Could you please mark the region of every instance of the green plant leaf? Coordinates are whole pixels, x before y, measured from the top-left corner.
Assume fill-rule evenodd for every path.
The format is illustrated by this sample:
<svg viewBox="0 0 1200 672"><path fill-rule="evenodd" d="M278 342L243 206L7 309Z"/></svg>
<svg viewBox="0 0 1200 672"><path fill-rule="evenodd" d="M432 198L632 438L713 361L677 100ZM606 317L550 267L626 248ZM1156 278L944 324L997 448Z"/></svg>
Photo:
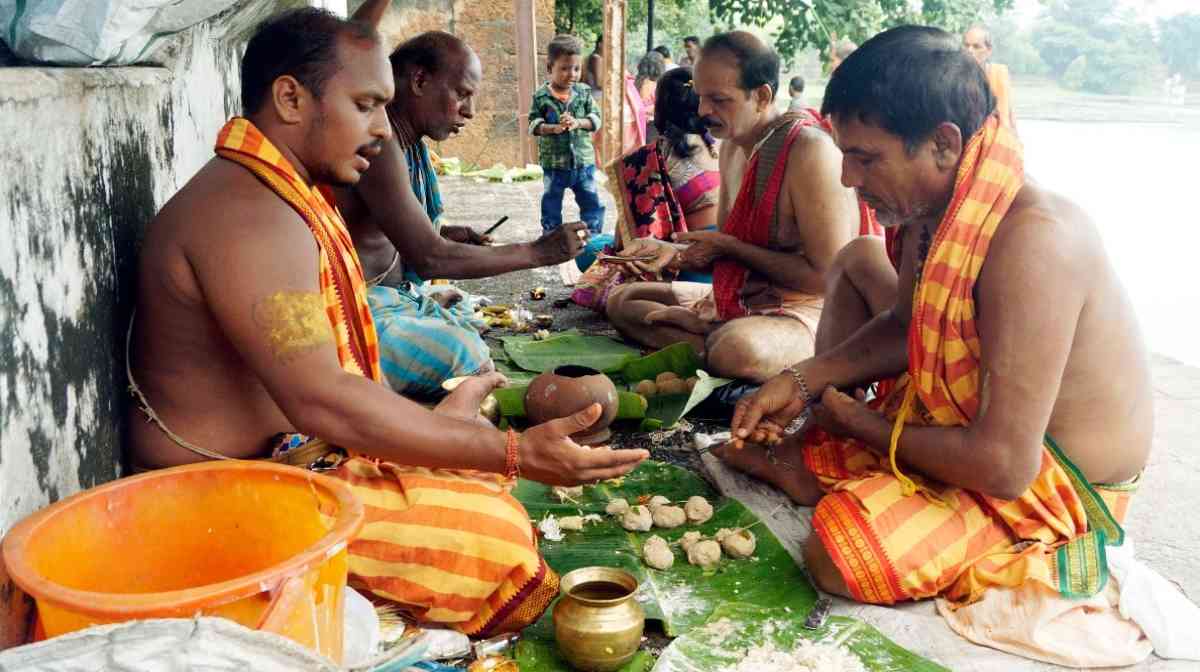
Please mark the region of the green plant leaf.
<svg viewBox="0 0 1200 672"><path fill-rule="evenodd" d="M511 386L494 390L492 394L498 400L501 416L508 418L518 417L522 418L526 417L524 399L528 389L528 385L524 386ZM617 420L639 420L644 418L647 410L647 400L636 393L618 390L618 401Z"/></svg>
<svg viewBox="0 0 1200 672"><path fill-rule="evenodd" d="M513 492L536 521L550 514L557 516L596 513L604 517L601 522L587 525L583 531L566 533L562 541L541 540L540 548L549 566L562 575L576 568L595 565L616 566L631 572L643 584L638 596L649 620L661 621L664 631L673 637L703 623L718 605L731 600L744 600L764 605L787 606L806 613L817 597L805 574L765 525L755 525L757 517L736 500L720 497L702 478L684 468L649 460L625 477L619 487L606 483L587 487L578 503L558 501L548 486L522 480ZM640 555L642 543L654 533L673 543L689 530L697 530L711 537L718 529L751 526L758 539L755 555L747 560L724 559L718 568L707 572L688 563L681 550L677 548L675 565L664 572L643 566ZM662 495L680 504L693 494L707 497L714 507L714 517L703 524L640 533L624 531L616 518L603 513L609 499L624 498L634 504L640 495ZM552 629L546 616L530 634L552 638Z"/></svg>
<svg viewBox="0 0 1200 672"><path fill-rule="evenodd" d="M712 377L702 370L695 370L695 374L699 379L689 394L660 395L649 398L646 413L646 421L643 422L642 431L653 431L664 428L668 429L673 427L696 406L707 398L718 388L732 382L731 379Z"/></svg>
<svg viewBox="0 0 1200 672"><path fill-rule="evenodd" d="M715 638L719 631L703 629L705 625L726 617L734 624L730 641L739 657L749 645L770 636L782 647L794 645L796 637L824 640L834 639L859 656L869 670L935 672L944 669L900 647L863 622L833 617L822 631L809 632L800 627L818 596L807 578L773 534L754 514L735 500L720 497L698 474L673 465L647 460L619 484L588 485L577 502L561 502L547 486L522 479L513 492L535 521L549 515L601 514L603 520L578 532L566 532L563 541L540 540L540 548L549 566L562 575L579 567L599 565L626 569L641 582L638 599L650 621L658 621L666 634L677 638L661 655L654 670L695 672L728 669L731 654L721 656ZM675 547L676 563L667 571L645 568L640 559L641 544L653 533L675 542L687 531L697 529L710 537L717 529L751 526L757 538L756 552L752 559L734 560L726 557L715 571L706 572L689 564L681 550ZM622 497L634 504L639 496L660 494L677 503L693 495L705 496L715 507L714 517L702 525L639 533L624 531L616 519L603 514L609 499ZM541 619L523 632L515 654L522 672L565 672L570 669L556 651L551 607ZM621 672L645 672L649 654L637 657Z"/></svg>
<svg viewBox="0 0 1200 672"><path fill-rule="evenodd" d="M873 672L940 672L946 669L891 642L873 627L857 620L833 616L820 630L807 630L803 626L806 615L795 610L768 608L743 602L732 602L720 606L713 612L704 627L695 628L676 639L663 651L654 668L654 672L695 672L699 670L722 670L734 667L750 647L770 643L782 650L793 650L801 639L843 646Z"/></svg>
<svg viewBox="0 0 1200 672"><path fill-rule="evenodd" d="M569 333L561 333L541 341L534 341L531 336L506 336L501 338L506 352L513 362L522 369L539 373L552 370L561 366L572 365L584 366L604 372L618 372L627 363L639 357L640 352L634 348L607 337Z"/></svg>
<svg viewBox="0 0 1200 672"><path fill-rule="evenodd" d="M697 370L703 366L703 361L689 342L677 343L645 356L628 362L622 369L621 373L625 380L632 384L645 379L653 380L660 373L671 371L684 378L693 376Z"/></svg>

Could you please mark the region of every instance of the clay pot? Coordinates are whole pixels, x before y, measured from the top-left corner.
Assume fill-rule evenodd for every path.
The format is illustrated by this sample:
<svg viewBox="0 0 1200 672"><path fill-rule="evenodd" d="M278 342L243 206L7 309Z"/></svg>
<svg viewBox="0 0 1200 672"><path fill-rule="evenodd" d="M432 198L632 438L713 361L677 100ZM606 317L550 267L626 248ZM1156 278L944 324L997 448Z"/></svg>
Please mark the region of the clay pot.
<svg viewBox="0 0 1200 672"><path fill-rule="evenodd" d="M611 434L608 428L615 418L618 410L618 400L615 386L607 376L591 368L571 365L559 367L553 371L540 374L529 385L525 399L526 414L531 423L536 424L571 415L586 408L593 403L599 403L602 407L602 413L598 421L589 427L571 436L573 440L582 445L594 445L607 441Z"/></svg>

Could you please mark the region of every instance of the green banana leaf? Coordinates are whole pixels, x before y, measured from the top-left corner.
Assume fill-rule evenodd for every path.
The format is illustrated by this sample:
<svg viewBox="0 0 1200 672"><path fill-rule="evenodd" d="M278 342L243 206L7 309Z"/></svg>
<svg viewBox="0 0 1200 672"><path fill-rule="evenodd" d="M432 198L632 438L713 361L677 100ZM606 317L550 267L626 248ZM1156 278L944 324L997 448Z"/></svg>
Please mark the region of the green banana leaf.
<svg viewBox="0 0 1200 672"><path fill-rule="evenodd" d="M723 617L733 620L740 642L760 640L767 629L775 629L779 646L791 645L817 596L808 579L768 528L738 501L720 497L698 474L673 465L647 460L618 485L607 482L586 488L577 502L561 502L547 486L522 479L513 493L536 521L549 515L601 514L603 522L586 525L584 531L566 532L563 541L540 540L540 548L549 566L561 574L580 567L598 565L619 567L632 573L641 583L637 599L647 614L648 628L660 627L669 636L678 637L662 654L654 670L698 672L717 671L730 667L728 656L719 659L712 633L702 627ZM722 527L750 527L758 539L754 558L741 560L725 558L717 569L707 572L688 564L682 551L676 547L674 567L661 572L642 565L640 547L647 537L655 533L674 543L688 530L697 529L710 536ZM620 497L635 503L638 496L658 494L680 503L693 495L705 496L715 507L714 517L702 525L639 533L625 531L616 519L603 514L608 500ZM868 625L848 619L833 617L823 630L803 635L820 638L839 637L872 670L933 672L943 669L901 648ZM551 607L539 621L525 630L514 654L523 672L564 672L570 669L556 651ZM649 656L640 654L620 672L646 672L651 661ZM742 655L748 644L741 644L737 654Z"/></svg>
<svg viewBox="0 0 1200 672"><path fill-rule="evenodd" d="M507 355L516 366L526 370L540 373L566 365L580 365L608 373L620 371L627 363L639 357L640 351L608 337L570 333L559 333L541 341L533 340L532 336L524 335L500 337Z"/></svg>
<svg viewBox="0 0 1200 672"><path fill-rule="evenodd" d="M648 379L652 380L660 373L671 371L683 378L691 377L704 363L690 343L680 342L629 362L621 370L622 377L631 384L635 384L639 381Z"/></svg>
<svg viewBox="0 0 1200 672"><path fill-rule="evenodd" d="M731 379L712 377L701 369L704 363L690 343L682 342L671 345L644 357L631 361L622 368L621 375L631 388L641 380L654 380L658 374L670 371L683 378L696 377L700 379L692 390L685 394L656 395L648 399L648 407L641 428L642 432L673 428L678 421L721 386L731 383Z"/></svg>
<svg viewBox="0 0 1200 672"><path fill-rule="evenodd" d="M692 672L729 669L737 664L748 648L770 642L783 651L793 649L801 638L817 642L843 646L860 660L865 668L873 672L942 672L944 668L905 649L890 641L872 626L857 620L832 616L820 630L808 630L803 627L805 613L766 608L742 602L733 602L717 607L704 627L696 628L674 640L662 653L652 672Z"/></svg>
<svg viewBox="0 0 1200 672"><path fill-rule="evenodd" d="M526 418L526 413L524 400L529 386L510 386L494 390L492 394L498 401L501 416L509 418ZM617 420L640 420L646 417L647 402L645 398L633 392L618 391L618 401Z"/></svg>
<svg viewBox="0 0 1200 672"><path fill-rule="evenodd" d="M619 567L632 573L641 582L638 597L649 621L658 621L666 634L676 637L704 623L719 605L735 599L807 614L817 596L806 576L766 526L756 524L756 516L737 501L720 497L702 478L683 468L648 460L627 476L619 486L608 483L586 487L578 503L558 501L548 486L522 480L513 492L536 521L550 514L558 516L597 513L604 517L602 522L585 526L582 532L566 532L563 541L540 540L540 548L549 566L561 574L583 566L602 565ZM754 558L742 560L724 559L719 567L707 572L688 563L681 550L676 547L676 562L670 570L660 571L643 566L640 557L641 545L653 533L675 542L687 531L697 529L709 537L722 527L733 528L751 526L758 539ZM706 496L715 508L714 517L701 526L685 525L674 529L637 533L625 531L616 519L603 513L609 499L621 497L635 503L639 495L662 494L674 502L682 502L692 495ZM523 672L547 672L567 669L555 652L551 608L536 624L526 629L516 653Z"/></svg>
<svg viewBox="0 0 1200 672"><path fill-rule="evenodd" d="M731 379L712 377L702 370L697 370L693 373L698 377L698 381L689 394L658 395L648 399L648 407L641 427L641 431L652 431L671 428L697 405L705 400L718 388L731 382Z"/></svg>
<svg viewBox="0 0 1200 672"><path fill-rule="evenodd" d="M505 375L511 386L527 386L538 373L524 370L515 364L504 348L502 343L497 343L494 339L489 339L490 354L497 371Z"/></svg>
<svg viewBox="0 0 1200 672"><path fill-rule="evenodd" d="M533 372L526 371L512 364L510 360L494 360L496 370L504 375L508 380L510 386L517 386L523 388L527 387L538 374Z"/></svg>

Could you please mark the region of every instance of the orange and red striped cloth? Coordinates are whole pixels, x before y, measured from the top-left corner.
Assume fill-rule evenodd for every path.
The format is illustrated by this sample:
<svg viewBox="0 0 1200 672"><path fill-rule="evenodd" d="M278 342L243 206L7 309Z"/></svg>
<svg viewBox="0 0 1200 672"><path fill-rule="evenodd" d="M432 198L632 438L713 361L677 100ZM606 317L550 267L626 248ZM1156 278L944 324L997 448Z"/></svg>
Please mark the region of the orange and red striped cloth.
<svg viewBox="0 0 1200 672"><path fill-rule="evenodd" d="M348 545L350 583L380 598L397 602L416 620L446 624L472 636L519 630L537 619L558 593L558 578L538 553L536 535L524 507L508 493L513 484L497 474L468 471L432 470L371 459L369 448L340 464L331 474L347 482L366 506L366 520L360 535ZM281 152L246 118L234 118L220 132L215 149L218 155L246 167L293 208L306 221L318 245L320 287L335 335L339 360L344 371L381 381L378 341L367 302L366 284L355 248L340 214L318 188L306 184Z"/></svg>
<svg viewBox="0 0 1200 672"><path fill-rule="evenodd" d="M900 472L894 461L895 444L905 424L954 427L968 425L979 411L981 352L972 290L982 268L993 235L1023 184L1023 157L1019 140L993 116L967 144L956 178L954 196L938 228L914 296L908 347L910 372L881 386L886 391L872 404L896 424L891 458L877 456L857 440L835 437L817 428L806 438L805 462L827 491L814 512L814 528L858 601L885 604L940 595L959 605L977 600L989 586L1015 587L1027 581L1038 581L1066 596L1091 595L1101 590L1108 576L1103 546L1122 543L1123 533L1108 505L1124 513L1131 491L1114 487L1102 496L1082 476L1047 435L1040 470L1031 487L1016 500L1004 501Z"/></svg>
<svg viewBox="0 0 1200 672"><path fill-rule="evenodd" d="M300 214L312 232L319 249L319 282L327 314L334 329L338 355L344 369L377 381L381 380L377 338L366 297L366 287L354 245L341 217L316 188L305 183L291 164L267 138L247 119L234 116L219 132L215 149L217 154L248 169Z"/></svg>

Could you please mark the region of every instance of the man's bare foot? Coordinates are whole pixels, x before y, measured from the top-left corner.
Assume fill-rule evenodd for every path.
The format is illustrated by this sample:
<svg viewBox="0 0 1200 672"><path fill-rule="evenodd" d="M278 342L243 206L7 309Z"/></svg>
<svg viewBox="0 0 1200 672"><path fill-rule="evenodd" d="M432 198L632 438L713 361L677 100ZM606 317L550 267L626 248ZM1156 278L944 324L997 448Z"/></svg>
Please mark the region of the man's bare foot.
<svg viewBox="0 0 1200 672"><path fill-rule="evenodd" d="M802 432L787 437L773 451L773 461L764 447L756 444L747 443L740 449L727 445L711 450L713 454L731 467L773 485L781 490L797 503L803 506L814 506L824 494L815 478L804 465L802 454Z"/></svg>

